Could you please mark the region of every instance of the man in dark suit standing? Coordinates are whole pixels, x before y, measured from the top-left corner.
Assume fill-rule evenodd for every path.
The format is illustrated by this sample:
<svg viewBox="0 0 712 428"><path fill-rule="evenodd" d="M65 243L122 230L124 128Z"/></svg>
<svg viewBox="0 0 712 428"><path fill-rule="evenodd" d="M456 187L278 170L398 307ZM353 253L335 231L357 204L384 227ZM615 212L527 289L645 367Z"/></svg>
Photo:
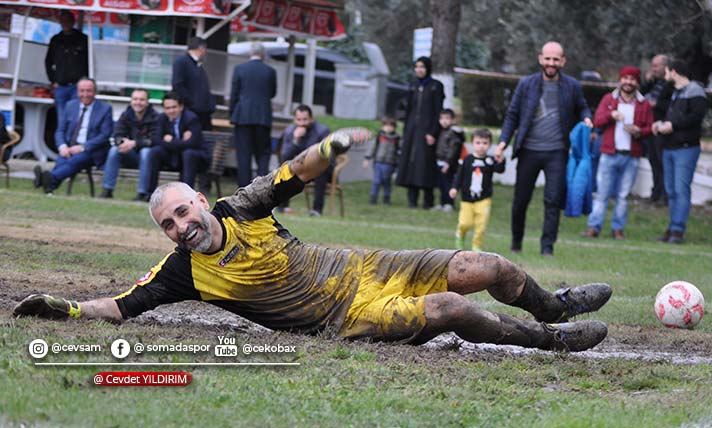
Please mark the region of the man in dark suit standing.
<svg viewBox="0 0 712 428"><path fill-rule="evenodd" d="M59 156L52 171L45 171L38 165L34 168L35 178L34 183L35 187L43 187L45 193L50 193L60 185L63 180L72 176L84 169L92 166L101 167L104 163L110 147L109 138L113 130L112 109L110 105L95 99L96 91L96 84L94 80L84 77L77 82L77 91L78 99L71 100L67 103L55 134L55 141L59 151Z"/></svg>
<svg viewBox="0 0 712 428"><path fill-rule="evenodd" d="M263 63L264 55L264 46L258 42L251 44L250 53L250 60L235 67L232 79L230 103L230 120L235 125L234 132L238 169L238 184L241 188L251 183L252 175L251 163L254 155L258 166L257 176L267 175L268 171L271 152L271 134L272 114L271 99L276 93L276 73L273 68Z"/></svg>
<svg viewBox="0 0 712 428"><path fill-rule="evenodd" d="M207 44L206 40L198 37L194 37L189 40L187 53L176 59L173 64L172 75L172 83L173 91L177 92L184 106L198 116L203 130L212 130L211 115L215 108L215 100L210 91L210 85L207 73L202 62L205 57L207 49Z"/></svg>
<svg viewBox="0 0 712 428"><path fill-rule="evenodd" d="M181 181L193 187L197 173L207 170L210 160L210 151L203 139L200 120L196 114L184 107L179 95L172 91L166 93L163 98L164 113L159 116L157 126L159 131L153 134L154 138L148 157L148 169L150 177L150 185L143 200L147 202L158 184L159 171L165 166L181 171Z"/></svg>

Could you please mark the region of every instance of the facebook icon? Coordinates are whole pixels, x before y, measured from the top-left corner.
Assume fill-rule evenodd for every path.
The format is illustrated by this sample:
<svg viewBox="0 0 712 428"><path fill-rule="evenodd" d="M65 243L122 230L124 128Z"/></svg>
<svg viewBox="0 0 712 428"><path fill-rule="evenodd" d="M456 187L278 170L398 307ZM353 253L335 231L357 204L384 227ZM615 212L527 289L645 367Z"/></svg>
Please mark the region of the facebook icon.
<svg viewBox="0 0 712 428"><path fill-rule="evenodd" d="M127 357L130 352L130 346L127 340L121 339L117 339L112 342L111 348L111 352L114 357L120 359Z"/></svg>

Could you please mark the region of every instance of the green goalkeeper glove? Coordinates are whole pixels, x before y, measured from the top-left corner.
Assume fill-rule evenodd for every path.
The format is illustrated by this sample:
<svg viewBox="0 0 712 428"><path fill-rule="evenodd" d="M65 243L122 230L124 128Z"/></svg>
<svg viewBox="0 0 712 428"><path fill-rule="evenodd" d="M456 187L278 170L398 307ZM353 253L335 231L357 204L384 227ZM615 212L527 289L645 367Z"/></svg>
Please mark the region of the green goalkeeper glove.
<svg viewBox="0 0 712 428"><path fill-rule="evenodd" d="M81 309L78 301L72 301L43 294L33 294L24 299L14 308L13 313L14 317L29 316L36 316L43 318L59 320L69 318L67 317L79 318L81 314Z"/></svg>
<svg viewBox="0 0 712 428"><path fill-rule="evenodd" d="M319 144L318 151L321 158L332 160L337 156L346 152L349 150L352 144L361 144L367 141L371 138L370 132L364 128L356 127L354 128L348 128L340 129L330 134Z"/></svg>

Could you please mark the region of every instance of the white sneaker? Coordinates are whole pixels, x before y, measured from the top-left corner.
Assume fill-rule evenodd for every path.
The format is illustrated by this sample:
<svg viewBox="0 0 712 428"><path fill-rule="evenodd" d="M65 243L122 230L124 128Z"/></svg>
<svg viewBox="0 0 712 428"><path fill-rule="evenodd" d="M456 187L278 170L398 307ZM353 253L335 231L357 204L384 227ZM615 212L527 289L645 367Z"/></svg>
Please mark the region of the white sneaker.
<svg viewBox="0 0 712 428"><path fill-rule="evenodd" d="M315 210L310 210L309 212L309 216L316 217L321 217L321 213Z"/></svg>
<svg viewBox="0 0 712 428"><path fill-rule="evenodd" d="M443 207L444 206L438 205L434 205L431 209L430 207L430 211L442 211Z"/></svg>
<svg viewBox="0 0 712 428"><path fill-rule="evenodd" d="M446 213L450 213L453 212L454 209L452 205L448 204L442 206L442 211Z"/></svg>

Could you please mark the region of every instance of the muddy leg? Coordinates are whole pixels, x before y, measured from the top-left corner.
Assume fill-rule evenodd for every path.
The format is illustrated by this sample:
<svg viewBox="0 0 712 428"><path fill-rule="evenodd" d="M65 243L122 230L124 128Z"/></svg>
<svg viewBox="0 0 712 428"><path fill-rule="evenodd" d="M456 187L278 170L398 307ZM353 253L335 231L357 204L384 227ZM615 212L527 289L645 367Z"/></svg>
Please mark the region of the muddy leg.
<svg viewBox="0 0 712 428"><path fill-rule="evenodd" d="M422 344L442 333L452 331L464 340L474 343L485 343L519 345L525 347L535 347L547 350L554 336L538 322L520 320L509 316L488 311L461 295L450 292L429 295L425 297L425 306L426 326L418 337L415 343Z"/></svg>
<svg viewBox="0 0 712 428"><path fill-rule="evenodd" d="M551 293L539 287L535 280L529 276L519 267L507 259L497 254L482 252L459 252L451 260L448 267L448 289L459 294L466 294L486 290L497 300L503 303L522 308L533 314L539 321L553 322L559 319L566 309L564 303Z"/></svg>

